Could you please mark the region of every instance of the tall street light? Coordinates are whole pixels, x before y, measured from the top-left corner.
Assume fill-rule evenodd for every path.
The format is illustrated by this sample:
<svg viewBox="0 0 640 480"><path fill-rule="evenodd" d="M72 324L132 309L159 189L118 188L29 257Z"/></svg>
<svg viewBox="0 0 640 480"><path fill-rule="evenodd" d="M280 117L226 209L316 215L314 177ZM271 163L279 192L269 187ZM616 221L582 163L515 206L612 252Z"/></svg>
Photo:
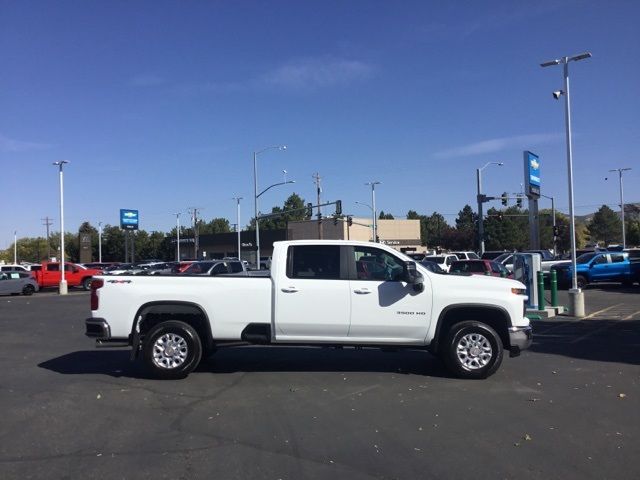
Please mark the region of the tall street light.
<svg viewBox="0 0 640 480"><path fill-rule="evenodd" d="M375 185L379 185L382 183L379 181L371 181L364 184L371 187L372 197L372 207L373 229L373 242L378 242L377 221L376 203L375 198Z"/></svg>
<svg viewBox="0 0 640 480"><path fill-rule="evenodd" d="M244 199L242 197L233 197L232 199L236 201L237 207L237 217L236 221L237 239L237 250L238 258L241 262L241 238L240 215L240 200Z"/></svg>
<svg viewBox="0 0 640 480"><path fill-rule="evenodd" d="M477 191L478 213L478 224L479 246L479 252L481 256L484 252L485 248L484 235L483 212L483 206L485 199L482 193L482 171L486 168L491 165L503 166L505 164L502 162L487 162L483 167L476 169L477 179Z"/></svg>
<svg viewBox="0 0 640 480"><path fill-rule="evenodd" d="M623 184L623 172L631 170L629 167L625 168L612 169L608 172L618 172L619 176L620 201L621 210L622 230L622 237L623 249L626 249L626 244L625 221L624 201Z"/></svg>
<svg viewBox="0 0 640 480"><path fill-rule="evenodd" d="M17 230L14 230L14 265L17 265Z"/></svg>
<svg viewBox="0 0 640 480"><path fill-rule="evenodd" d="M569 80L569 62L582 60L592 57L591 53L587 52L581 54L569 57L565 57L542 63L541 68L562 64L564 73L564 90L553 92L553 96L557 101L563 94L565 97L565 114L566 136L567 163L568 175L570 226L571 256L572 266L572 287L569 291L569 304L570 315L577 317L585 317L584 294L577 286L576 246L575 229L573 178L572 150L571 131L570 101Z"/></svg>
<svg viewBox="0 0 640 480"><path fill-rule="evenodd" d="M98 230L99 236L99 263L102 263L102 246L101 242L102 232L102 222L98 222L99 228L99 232Z"/></svg>
<svg viewBox="0 0 640 480"><path fill-rule="evenodd" d="M264 148L258 151L253 152L254 181L254 200L255 220L256 242L256 268L260 270L260 242L259 231L258 208L258 187L257 164L257 159L258 155L266 151L273 149L284 151L288 147L285 145L277 145ZM280 184L289 183L287 182L283 182Z"/></svg>
<svg viewBox="0 0 640 480"><path fill-rule="evenodd" d="M176 253L176 261L180 263L180 222L179 217L180 219L181 212L175 212L177 213L172 214L176 216L176 232L177 236L176 241L177 246Z"/></svg>
<svg viewBox="0 0 640 480"><path fill-rule="evenodd" d="M62 159L61 161L53 162L54 165L59 167L59 179L60 201L60 241L61 255L60 263L61 279L59 287L59 295L66 295L68 292L67 282L65 278L65 256L64 233L64 213L63 166L71 162Z"/></svg>
<svg viewBox="0 0 640 480"><path fill-rule="evenodd" d="M372 206L368 204L363 202L355 201L356 204L365 206L369 208L372 212L372 215L374 215L373 212L373 208ZM372 238L376 239L375 238L374 226L372 223L371 227L372 231Z"/></svg>

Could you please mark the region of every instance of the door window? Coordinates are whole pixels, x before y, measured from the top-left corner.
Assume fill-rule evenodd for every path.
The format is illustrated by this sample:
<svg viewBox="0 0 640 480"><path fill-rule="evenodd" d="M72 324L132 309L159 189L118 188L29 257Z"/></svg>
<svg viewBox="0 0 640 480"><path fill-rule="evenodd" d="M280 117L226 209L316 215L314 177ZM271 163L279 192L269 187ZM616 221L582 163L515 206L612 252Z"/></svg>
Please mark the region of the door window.
<svg viewBox="0 0 640 480"><path fill-rule="evenodd" d="M210 275L214 276L220 274L224 273L228 273L227 266L223 263L219 263L214 266L211 271Z"/></svg>
<svg viewBox="0 0 640 480"><path fill-rule="evenodd" d="M340 279L340 247L337 245L299 245L290 247L288 251L288 263L287 278L312 279Z"/></svg>
<svg viewBox="0 0 640 480"><path fill-rule="evenodd" d="M594 260L593 265L604 264L608 263L607 262L607 258L605 257L607 256L601 255Z"/></svg>
<svg viewBox="0 0 640 480"><path fill-rule="evenodd" d="M356 268L357 280L363 280L386 281L401 281L404 270L404 263L396 257L380 249L369 247L354 247L354 257Z"/></svg>
<svg viewBox="0 0 640 480"><path fill-rule="evenodd" d="M48 264L46 268L47 268L47 271L59 271L59 264Z"/></svg>
<svg viewBox="0 0 640 480"><path fill-rule="evenodd" d="M612 254L611 257L611 262L613 263L617 263L624 262L624 256L620 254Z"/></svg>

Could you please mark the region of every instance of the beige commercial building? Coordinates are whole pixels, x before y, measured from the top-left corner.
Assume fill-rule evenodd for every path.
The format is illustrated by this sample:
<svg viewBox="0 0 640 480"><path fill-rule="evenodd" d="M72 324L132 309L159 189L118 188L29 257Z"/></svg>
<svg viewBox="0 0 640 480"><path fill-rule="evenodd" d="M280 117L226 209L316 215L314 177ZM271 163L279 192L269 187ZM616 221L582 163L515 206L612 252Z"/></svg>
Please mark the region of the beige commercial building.
<svg viewBox="0 0 640 480"><path fill-rule="evenodd" d="M361 218L353 217L350 226L347 218L342 218L335 221L331 218L323 219L321 226L317 220L298 221L288 223L287 240L318 239L343 240L372 241L371 218ZM386 244L402 252L422 252L426 250L421 244L419 220L387 220L379 219L377 223L378 235L380 243Z"/></svg>

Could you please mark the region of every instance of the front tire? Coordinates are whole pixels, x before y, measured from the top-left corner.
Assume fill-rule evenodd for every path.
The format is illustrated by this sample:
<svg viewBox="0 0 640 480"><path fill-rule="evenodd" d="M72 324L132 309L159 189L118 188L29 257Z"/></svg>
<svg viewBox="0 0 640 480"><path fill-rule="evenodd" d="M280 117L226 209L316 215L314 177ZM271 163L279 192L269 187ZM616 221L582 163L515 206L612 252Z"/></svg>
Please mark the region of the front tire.
<svg viewBox="0 0 640 480"><path fill-rule="evenodd" d="M460 378L473 379L481 379L486 378L496 372L503 360L503 348L502 341L494 329L483 323L475 321L465 321L460 323L453 325L446 338L443 354L443 359L449 371Z"/></svg>
<svg viewBox="0 0 640 480"><path fill-rule="evenodd" d="M578 275L576 281L577 279L577 284L578 288L583 289L588 285L588 281L587 281L586 277L582 276L583 275Z"/></svg>
<svg viewBox="0 0 640 480"><path fill-rule="evenodd" d="M143 358L146 365L153 376L162 379L177 379L184 378L197 367L202 357L202 344L198 334L190 325L179 321L167 321L154 326L145 336L143 347Z"/></svg>

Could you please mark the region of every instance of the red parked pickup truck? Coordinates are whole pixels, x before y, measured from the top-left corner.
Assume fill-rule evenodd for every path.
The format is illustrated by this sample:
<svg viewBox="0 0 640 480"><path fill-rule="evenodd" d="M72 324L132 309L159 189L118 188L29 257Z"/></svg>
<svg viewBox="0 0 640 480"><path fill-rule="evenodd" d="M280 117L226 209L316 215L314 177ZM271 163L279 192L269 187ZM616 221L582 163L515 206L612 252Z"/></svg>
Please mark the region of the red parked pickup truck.
<svg viewBox="0 0 640 480"><path fill-rule="evenodd" d="M91 282L92 276L101 275L103 271L96 269L88 269L80 265L66 262L65 265L65 279L69 287L76 286L80 286L85 290L89 290ZM41 288L48 287L59 286L61 279L60 263L56 262L42 262L40 268L35 269L32 267L32 273Z"/></svg>

